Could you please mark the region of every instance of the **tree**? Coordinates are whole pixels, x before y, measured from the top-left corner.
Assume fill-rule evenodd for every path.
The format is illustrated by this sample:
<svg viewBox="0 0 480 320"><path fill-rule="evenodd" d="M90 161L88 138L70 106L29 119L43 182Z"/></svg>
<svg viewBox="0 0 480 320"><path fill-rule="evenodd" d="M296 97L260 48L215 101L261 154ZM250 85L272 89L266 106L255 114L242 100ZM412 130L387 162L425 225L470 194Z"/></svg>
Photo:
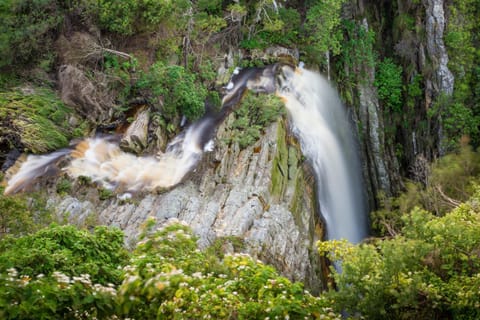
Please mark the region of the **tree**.
<svg viewBox="0 0 480 320"><path fill-rule="evenodd" d="M343 37L339 27L341 23L341 8L345 0L317 0L313 6L309 8L307 12L305 25L307 36L308 48L312 57L318 57L327 55L327 58L330 54L335 55L340 54L341 42ZM322 61L321 57L316 59Z"/></svg>

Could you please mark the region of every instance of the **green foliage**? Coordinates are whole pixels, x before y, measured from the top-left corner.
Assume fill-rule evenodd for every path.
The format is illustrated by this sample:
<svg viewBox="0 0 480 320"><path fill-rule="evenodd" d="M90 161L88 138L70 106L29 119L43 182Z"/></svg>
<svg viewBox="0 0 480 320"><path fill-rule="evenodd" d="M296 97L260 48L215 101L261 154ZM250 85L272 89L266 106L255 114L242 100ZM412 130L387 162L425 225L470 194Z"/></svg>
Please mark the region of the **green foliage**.
<svg viewBox="0 0 480 320"><path fill-rule="evenodd" d="M472 126L471 122L479 123L480 109L478 85L479 81L478 73L478 67L480 60L480 49L478 45L479 37L478 31L480 24L477 18L480 12L480 3L476 0L464 0L450 4L448 8L449 12L449 17L445 35L445 43L448 49L449 61L449 68L455 76L455 83L452 101L449 103L449 107L442 119L446 122L447 130L450 130L449 134L447 144L452 145L463 125L467 126L466 134L470 135L475 146L480 145L480 133L478 130L478 125ZM467 121L469 117L472 121Z"/></svg>
<svg viewBox="0 0 480 320"><path fill-rule="evenodd" d="M465 201L476 191L475 187L480 181L480 153L474 152L470 146L464 145L458 153L453 153L445 156L433 163L432 168L431 175L427 185L427 191L430 196L431 202L426 205L426 209L438 214L442 214L446 212L450 209L457 203Z"/></svg>
<svg viewBox="0 0 480 320"><path fill-rule="evenodd" d="M370 69L375 67L376 59L376 53L374 49L375 34L371 29L367 30L364 25L354 21L343 19L341 24L342 30L345 35L345 39L341 43L341 52L338 60L336 64L338 83L340 93L347 103L353 104L356 93L354 93L357 83L368 83Z"/></svg>
<svg viewBox="0 0 480 320"><path fill-rule="evenodd" d="M206 12L200 12L195 15L195 25L198 30L195 31L203 33L209 35L219 31L227 25L225 20L221 17L213 15L211 15Z"/></svg>
<svg viewBox="0 0 480 320"><path fill-rule="evenodd" d="M341 8L345 0L320 0L315 2L313 6L309 8L306 14L306 18L305 27L307 35L307 49L313 59L318 59L322 62L322 57L328 52L330 52L334 55L338 55L341 50L341 43L343 39L343 35L341 31Z"/></svg>
<svg viewBox="0 0 480 320"><path fill-rule="evenodd" d="M11 268L0 274L0 318L5 319L97 319L108 319L113 313L114 300L116 291L111 285L104 285L92 282L88 274L71 277L59 272L55 272L50 276L39 274L33 278L19 273L15 268Z"/></svg>
<svg viewBox="0 0 480 320"><path fill-rule="evenodd" d="M30 0L5 0L0 2L0 57L0 68L12 65L18 65L31 64L31 62L43 57L50 52L54 38L55 31L59 27L63 20L63 12L61 4L54 0L42 0L38 1Z"/></svg>
<svg viewBox="0 0 480 320"><path fill-rule="evenodd" d="M67 128L71 127L67 122L69 114L73 111L63 104L50 89L32 88L26 88L22 91L17 89L5 92L0 92L0 141L6 140L8 144L13 144L20 140L21 145L15 147L25 147L26 150L36 153L43 153L66 146L71 135Z"/></svg>
<svg viewBox="0 0 480 320"><path fill-rule="evenodd" d="M409 108L413 109L415 106L415 104L421 96L422 96L423 92L421 85L423 82L423 77L420 75L415 75L407 86L406 95L406 103Z"/></svg>
<svg viewBox="0 0 480 320"><path fill-rule="evenodd" d="M392 112L401 113L403 104L402 97L402 67L396 64L391 59L387 58L378 64L376 72L374 84L377 88L379 98L383 101L387 112Z"/></svg>
<svg viewBox="0 0 480 320"><path fill-rule="evenodd" d="M356 68L361 68L358 77L363 77L365 72L362 68L362 66L370 68L374 67L376 62L376 54L374 50L375 34L372 30L368 30L365 26L354 21L344 19L342 22L342 28L347 37L341 44L341 52L342 62L347 65L351 69L356 70Z"/></svg>
<svg viewBox="0 0 480 320"><path fill-rule="evenodd" d="M480 132L478 125L480 118L479 114L474 114L474 110L454 97L445 95L439 95L429 111L428 116L432 118L439 118L443 127L445 138L443 142L445 150L450 151L454 151L458 148L460 140L463 136L467 136L477 138Z"/></svg>
<svg viewBox="0 0 480 320"><path fill-rule="evenodd" d="M17 197L3 196L4 187L0 187L0 239L8 234L13 235L21 235L30 232L34 227L34 221L24 199Z"/></svg>
<svg viewBox="0 0 480 320"><path fill-rule="evenodd" d="M122 316L145 319L199 319L203 318L220 319L259 319L280 317L284 318L288 316L295 319L311 318L322 315L326 319L341 318L326 307L323 300L312 296L303 290L302 284L293 283L278 275L274 269L245 255L225 255L223 260L197 249L196 240L188 227L176 223L167 225L158 231L150 235L138 245L130 265L125 267L126 273L124 281L118 290L123 311Z"/></svg>
<svg viewBox="0 0 480 320"><path fill-rule="evenodd" d="M90 318L95 317L104 318L113 314L115 292L114 285L120 282L121 270L117 267L125 263L126 253L123 247L123 235L119 230L97 227L93 234L86 231L81 231L72 226L57 226L53 225L32 235L16 238L8 237L0 240L0 318L5 319L34 319L71 318Z"/></svg>
<svg viewBox="0 0 480 320"><path fill-rule="evenodd" d="M199 11L203 11L207 12L211 14L216 14L220 13L222 6L222 0L198 0L197 2L197 6L199 10Z"/></svg>
<svg viewBox="0 0 480 320"><path fill-rule="evenodd" d="M480 316L478 302L480 298L479 287L480 258L478 251L480 247L480 213L478 205L480 193L473 198L442 218L437 218L417 208L403 218L404 226L399 236L386 240L376 240L370 243L356 246L340 241L334 241L319 243L320 250L341 266L341 273L333 270L337 290L331 290L326 295L335 302L336 311L344 310L351 315L359 314L368 319L443 319L448 318L475 319Z"/></svg>
<svg viewBox="0 0 480 320"><path fill-rule="evenodd" d="M475 193L477 185L480 185L480 154L473 151L471 147L465 144L457 153L452 153L441 158L424 168L416 168L417 172L412 172L418 176L423 176L422 181L406 183L405 191L396 197L388 198L383 195L378 195L378 199L380 203L380 208L371 214L371 221L373 230L376 234L381 236L388 235L392 236L398 234L403 224L402 215L412 210L416 207L422 208L437 215L443 215L471 197Z"/></svg>
<svg viewBox="0 0 480 320"><path fill-rule="evenodd" d="M103 57L103 72L111 78L116 79L109 84L115 92L117 92L116 100L119 105L124 106L131 97L136 77L135 73L139 65L138 60L134 57L130 59L126 60L112 54L105 53ZM117 108L117 112L123 112L122 107Z"/></svg>
<svg viewBox="0 0 480 320"><path fill-rule="evenodd" d="M99 199L102 200L106 200L111 198L115 196L114 195L113 191L106 189L102 188L98 190L99 195Z"/></svg>
<svg viewBox="0 0 480 320"><path fill-rule="evenodd" d="M204 113L204 104L207 93L206 89L196 78L194 74L189 72L180 66L174 65L166 65L158 61L151 67L149 72L144 74L139 80L136 85L138 90L150 90L154 97L162 97L163 103L162 110L162 114L166 119L171 120L184 114L190 121L198 118Z"/></svg>
<svg viewBox="0 0 480 320"><path fill-rule="evenodd" d="M5 237L0 243L0 272L4 273L11 268L15 268L19 274L32 278L40 274L49 276L56 272L61 272L73 276L79 276L87 273L92 280L103 284L112 283L119 283L121 272L117 267L124 264L126 260L126 252L123 248L123 233L117 229L109 229L105 227L96 227L94 233L77 229L73 226L59 226L53 225L34 234L19 238Z"/></svg>
<svg viewBox="0 0 480 320"><path fill-rule="evenodd" d="M70 193L72 189L72 183L69 179L65 178L61 178L57 183L56 188L56 192L61 195L65 195Z"/></svg>
<svg viewBox="0 0 480 320"><path fill-rule="evenodd" d="M100 0L96 8L99 20L100 26L110 31L125 35L131 35L146 32L151 32L157 30L162 23L172 17L175 12L186 10L189 5L187 1L174 1L168 0L164 1L144 0L139 1L133 0L124 1L104 0ZM177 18L182 18L179 14Z"/></svg>
<svg viewBox="0 0 480 320"><path fill-rule="evenodd" d="M242 149L256 142L261 135L261 130L284 113L284 109L283 104L278 97L271 95L257 95L247 92L238 109L234 111L235 119L230 128L232 131L231 136L232 138L226 142L237 142Z"/></svg>
<svg viewBox="0 0 480 320"><path fill-rule="evenodd" d="M263 17L255 26L255 31L253 35L243 40L240 44L241 47L248 49L262 49L274 45L279 45L287 47L295 46L298 41L300 21L300 15L298 11L288 8L279 8L276 12L273 7L269 6L259 12L258 17Z"/></svg>
<svg viewBox="0 0 480 320"><path fill-rule="evenodd" d="M19 238L6 237L0 241L0 318L5 319L50 319L54 318L81 319L99 318L104 319L132 318L139 319L254 319L270 317L301 319L307 318L340 319L327 305L327 300L309 295L300 283L293 283L281 276L272 268L246 255L224 255L221 244L227 241L241 248L240 240L233 238L225 239L204 251L198 250L196 240L190 228L173 220L156 231L151 230L156 221L150 219L128 263L123 247L123 235L119 230L97 227L93 233L79 230L72 226L51 226L32 235Z"/></svg>

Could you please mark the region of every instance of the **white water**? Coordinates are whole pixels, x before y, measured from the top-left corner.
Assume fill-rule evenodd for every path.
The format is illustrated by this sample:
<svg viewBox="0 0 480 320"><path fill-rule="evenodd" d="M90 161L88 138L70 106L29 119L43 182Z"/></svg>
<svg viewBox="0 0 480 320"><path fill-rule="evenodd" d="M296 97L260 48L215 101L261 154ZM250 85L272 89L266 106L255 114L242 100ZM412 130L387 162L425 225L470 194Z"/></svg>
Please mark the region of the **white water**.
<svg viewBox="0 0 480 320"><path fill-rule="evenodd" d="M8 182L4 194L11 194L25 190L38 178L43 175L49 170L56 168L56 161L60 158L71 154L71 161L63 169L70 177L75 178L82 176L88 177L105 188L117 192L124 192L123 198L128 198L131 192L148 191L170 188L181 182L185 175L195 168L205 150L199 140L207 125L206 121L200 121L195 125L190 126L183 134L178 136L167 148L167 152L153 156L140 157L123 151L119 148L118 143L110 141L108 137L100 137L88 138L79 143L74 150L61 150L48 155L38 156L30 155Z"/></svg>
<svg viewBox="0 0 480 320"><path fill-rule="evenodd" d="M316 175L319 208L325 222L327 231L327 239L346 239L353 243L358 243L367 236L366 208L358 156L345 110L336 93L324 78L311 71L283 66L277 78L277 94L284 99L291 121L293 131L300 141L303 153L311 163ZM211 148L211 141L214 137L217 127L228 113L240 102L243 90L249 89L258 92L272 93L275 88L276 66L271 66L264 69L251 69L237 76L223 102L223 107L229 109L224 114L207 116L194 123L170 143L165 153L155 156L140 157L121 151L117 143L107 138L89 138L78 144L74 150L63 150L44 156L29 156L26 162L22 164L19 170L8 182L5 194L14 193L24 190L39 177L55 168L57 160L71 153L72 161L63 170L72 177L87 176L104 187L119 192L151 191L156 189L171 188L181 182L188 173L195 169L204 152Z"/></svg>
<svg viewBox="0 0 480 320"><path fill-rule="evenodd" d="M335 91L323 77L316 73L302 69L295 70L285 65L282 69L283 74L279 76L279 86L277 94L284 100L290 117L293 132L300 141L303 154L311 163L316 175L318 198L321 213L325 222L327 231L327 239L346 239L353 243L358 243L367 236L366 205L364 197L359 158L345 110Z"/></svg>

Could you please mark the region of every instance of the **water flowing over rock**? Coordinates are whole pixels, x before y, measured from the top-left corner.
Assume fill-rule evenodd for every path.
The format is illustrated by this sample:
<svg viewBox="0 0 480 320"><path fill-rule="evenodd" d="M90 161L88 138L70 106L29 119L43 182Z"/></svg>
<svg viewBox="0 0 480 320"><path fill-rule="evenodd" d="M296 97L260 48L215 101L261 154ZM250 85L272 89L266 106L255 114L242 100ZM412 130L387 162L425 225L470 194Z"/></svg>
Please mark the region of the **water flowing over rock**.
<svg viewBox="0 0 480 320"><path fill-rule="evenodd" d="M318 291L322 286L318 272L320 265L319 257L308 253L316 250L314 245L322 236L315 208L313 179L309 179L302 167L298 149L287 143L287 135L284 124L281 122L266 128L264 137L254 145L242 150L236 145L228 147L221 139L229 135L226 124L220 127L215 151L206 155L202 163L186 182L169 191L157 195L149 194L127 202L114 198L104 201L92 200L91 196L84 198L79 194L78 197L54 198L49 203L59 216L67 216L69 221L82 222L90 216L96 217L100 223L119 227L125 231L127 243L134 243L142 225L149 217L155 217L159 224L173 218L184 221L190 225L198 236L200 246L204 247L214 242L216 238L233 236L242 239L245 245L245 251L251 255L275 266L285 275L291 279L304 281L311 290ZM283 187L279 190L272 185L273 181Z"/></svg>
<svg viewBox="0 0 480 320"><path fill-rule="evenodd" d="M282 66L282 73L279 77L278 95L284 100L292 123L293 133L300 141L302 152L311 164L315 173L317 185L317 196L322 216L325 221L327 239L346 239L353 243L360 243L367 235L367 209L364 195L360 164L358 153L346 115L346 111L334 89L330 85L327 80L317 73L304 69L294 69L289 66Z"/></svg>

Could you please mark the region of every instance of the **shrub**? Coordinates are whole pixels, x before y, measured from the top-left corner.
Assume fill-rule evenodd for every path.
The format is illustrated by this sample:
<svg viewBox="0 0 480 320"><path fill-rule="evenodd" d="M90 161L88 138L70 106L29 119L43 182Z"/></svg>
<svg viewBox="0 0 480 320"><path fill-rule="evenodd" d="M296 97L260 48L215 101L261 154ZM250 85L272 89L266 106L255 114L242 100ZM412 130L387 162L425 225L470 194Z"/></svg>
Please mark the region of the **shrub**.
<svg viewBox="0 0 480 320"><path fill-rule="evenodd" d="M4 188L0 186L0 239L8 234L13 235L19 235L26 234L34 228L34 221L29 210L26 202L23 198L3 196Z"/></svg>
<svg viewBox="0 0 480 320"><path fill-rule="evenodd" d="M237 254L224 256L223 260L219 260L217 256L206 251L198 251L196 240L187 226L176 223L166 225L140 242L129 265L125 269L125 280L118 289L122 316L145 319L171 319L175 318L194 319L260 319L277 317L299 319L319 317L326 319L341 318L338 314L333 313L326 305L326 301L312 296L304 290L300 283L293 283L282 277L272 268L246 255Z"/></svg>
<svg viewBox="0 0 480 320"><path fill-rule="evenodd" d="M107 319L114 314L115 298L116 291L111 284L105 285L93 283L88 274L71 277L61 272L55 272L48 276L41 274L32 277L19 273L15 268L11 268L0 274L0 318L5 319Z"/></svg>
<svg viewBox="0 0 480 320"><path fill-rule="evenodd" d="M478 290L480 283L480 213L478 205L480 195L478 192L471 200L442 217L435 217L426 211L415 209L403 218L404 226L399 236L386 240L375 240L370 243L355 246L342 241L319 242L320 251L336 261L339 271L332 268L337 290L328 291L327 296L335 302L335 309L370 319L437 319L444 318L475 319L480 316L479 308L480 294Z"/></svg>
<svg viewBox="0 0 480 320"><path fill-rule="evenodd" d="M458 152L449 154L437 160L425 168L419 168L418 170L426 172L426 176L422 177L423 181L411 182L407 182L405 191L399 195L395 197L388 198L380 194L379 196L380 208L371 214L371 221L373 230L378 236L393 235L398 233L403 225L402 215L406 212L413 210L416 206L440 216L445 214L463 202L468 200L476 191L478 185L480 185L480 154L467 145L463 145Z"/></svg>
<svg viewBox="0 0 480 320"><path fill-rule="evenodd" d="M341 8L345 0L319 0L307 10L306 15L305 27L306 35L306 45L311 57L324 57L326 53L330 53L333 55L338 55L341 50L341 44L343 37L340 27L341 21ZM325 61L320 61L318 62L322 63Z"/></svg>
<svg viewBox="0 0 480 320"><path fill-rule="evenodd" d="M165 1L145 0L138 1L134 0L123 1L105 0L99 0L96 8L100 25L104 29L124 35L130 35L145 32L150 32L158 30L159 25L175 16L181 19L181 15L174 15L175 12L185 12L189 4L187 1L173 1L169 0Z"/></svg>
<svg viewBox="0 0 480 320"><path fill-rule="evenodd" d="M387 58L378 64L378 67L376 72L374 85L377 87L379 97L383 102L387 112L401 113L403 104L402 99L402 68L394 63L391 59Z"/></svg>
<svg viewBox="0 0 480 320"><path fill-rule="evenodd" d="M287 47L293 47L298 40L300 20L300 15L296 10L287 8L278 8L277 13L273 8L269 7L265 9L265 17L259 21L253 22L259 24L255 26L257 30L253 36L245 39L240 43L241 47L248 49L265 48L274 45L279 45ZM262 14L256 14L257 17L262 17Z"/></svg>
<svg viewBox="0 0 480 320"><path fill-rule="evenodd" d="M44 0L40 1L26 0L5 0L0 3L0 55L2 58L0 61L0 68L12 65L18 65L31 64L31 62L47 55L52 47L55 32L63 20L63 13L62 6L58 4L56 0Z"/></svg>
<svg viewBox="0 0 480 320"><path fill-rule="evenodd" d="M5 237L0 243L0 273L4 273L11 268L15 268L19 274L33 278L40 274L49 276L56 272L61 272L70 276L79 276L87 273L92 280L103 284L112 283L119 283L121 272L117 267L124 264L126 257L126 253L123 248L123 233L116 229L109 229L105 227L96 227L94 233L80 230L73 226L61 226L53 225L34 234L19 238Z"/></svg>
<svg viewBox="0 0 480 320"><path fill-rule="evenodd" d="M240 147L242 149L256 142L261 135L262 129L280 117L285 112L284 109L283 104L278 97L271 95L256 95L250 92L247 92L239 107L234 113L235 119L229 128L232 130L230 136L233 137L226 142L238 142Z"/></svg>
<svg viewBox="0 0 480 320"><path fill-rule="evenodd" d="M123 248L123 234L119 230L97 227L93 233L79 230L72 226L57 226L53 225L34 234L19 238L7 237L0 241L0 318L5 319L48 319L59 318L78 319L105 318L114 314L116 293L115 287L120 281L121 267L126 261L126 252Z"/></svg>
<svg viewBox="0 0 480 320"><path fill-rule="evenodd" d="M152 102L158 104L158 101L153 101L159 96L163 98L162 114L168 121L184 114L190 121L198 118L204 113L204 105L207 94L206 88L197 80L195 75L189 72L182 67L175 65L166 65L160 62L156 62L151 68L149 72L144 74L137 84L137 90L151 91Z"/></svg>

